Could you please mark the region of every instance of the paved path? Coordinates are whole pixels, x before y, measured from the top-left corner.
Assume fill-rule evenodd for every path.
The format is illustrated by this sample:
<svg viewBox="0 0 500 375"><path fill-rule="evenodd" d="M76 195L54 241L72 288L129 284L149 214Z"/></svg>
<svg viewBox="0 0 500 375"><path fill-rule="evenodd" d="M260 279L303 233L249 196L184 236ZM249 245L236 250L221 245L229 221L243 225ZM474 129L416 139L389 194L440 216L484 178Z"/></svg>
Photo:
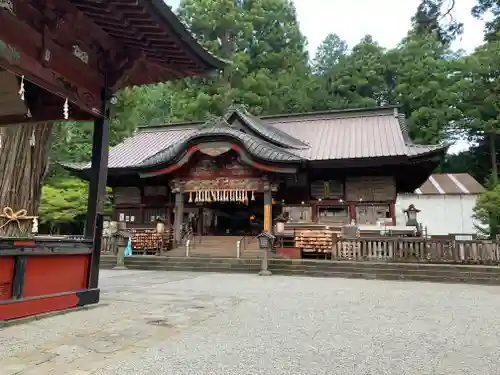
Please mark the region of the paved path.
<svg viewBox="0 0 500 375"><path fill-rule="evenodd" d="M221 375L294 374L391 375L463 374L480 375L500 374L500 287L289 277L274 276L267 278L245 275L136 271L102 271L102 302L99 307L0 329L0 375L90 375Z"/></svg>

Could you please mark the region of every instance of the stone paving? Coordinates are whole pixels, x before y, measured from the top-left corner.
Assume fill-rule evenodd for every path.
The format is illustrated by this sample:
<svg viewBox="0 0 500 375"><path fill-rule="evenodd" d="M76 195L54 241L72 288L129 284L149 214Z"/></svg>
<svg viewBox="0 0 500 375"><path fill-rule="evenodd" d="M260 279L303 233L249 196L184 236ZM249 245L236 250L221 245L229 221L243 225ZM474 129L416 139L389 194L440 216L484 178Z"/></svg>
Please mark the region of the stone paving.
<svg viewBox="0 0 500 375"><path fill-rule="evenodd" d="M469 374L473 375L500 374L500 287L358 280L287 277L278 276L260 277L253 275L142 271L111 271L101 271L102 302L98 307L0 329L0 375L159 375L163 374L188 375L328 374L357 375L456 375Z"/></svg>

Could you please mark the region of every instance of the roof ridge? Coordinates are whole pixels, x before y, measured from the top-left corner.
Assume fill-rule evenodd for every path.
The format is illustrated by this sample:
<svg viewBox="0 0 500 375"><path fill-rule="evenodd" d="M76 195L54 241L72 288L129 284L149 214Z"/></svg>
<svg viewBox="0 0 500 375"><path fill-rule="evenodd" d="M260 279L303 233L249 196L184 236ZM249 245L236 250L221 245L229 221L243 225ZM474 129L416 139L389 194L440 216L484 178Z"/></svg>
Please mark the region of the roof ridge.
<svg viewBox="0 0 500 375"><path fill-rule="evenodd" d="M229 121L233 115L238 116L246 125L250 130L269 142L277 145L281 147L286 147L294 149L306 149L310 148L310 145L275 127L265 122L260 118L249 112L244 106L239 105L237 106L231 106L224 116L225 121Z"/></svg>
<svg viewBox="0 0 500 375"><path fill-rule="evenodd" d="M320 121L338 119L344 119L361 118L370 117L368 118L379 117L386 117L388 116L393 117L393 114L385 113L380 113L376 114L367 114L359 115L337 116L327 116L329 115L307 118L308 122ZM297 117L292 119L284 117L282 120L268 122L266 123L270 125L282 123L303 122L304 118ZM268 119L265 117L261 117L265 120Z"/></svg>

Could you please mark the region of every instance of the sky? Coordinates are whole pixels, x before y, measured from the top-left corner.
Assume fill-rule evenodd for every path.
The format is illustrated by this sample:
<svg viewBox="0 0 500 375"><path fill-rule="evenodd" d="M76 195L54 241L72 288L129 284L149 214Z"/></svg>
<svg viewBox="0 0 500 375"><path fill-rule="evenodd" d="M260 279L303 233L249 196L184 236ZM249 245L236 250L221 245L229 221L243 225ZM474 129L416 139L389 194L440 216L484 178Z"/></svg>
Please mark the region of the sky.
<svg viewBox="0 0 500 375"><path fill-rule="evenodd" d="M308 47L311 57L315 55L316 48L329 33L336 33L352 47L366 34L370 34L384 47L388 48L395 47L406 34L410 27L411 19L420 0L294 0L301 29L308 40ZM463 49L470 52L482 42L484 23L473 18L470 13L471 8L475 5L476 0L458 0L453 15L464 24L464 34L461 39L455 43L454 47ZM169 5L175 9L181 0L164 0Z"/></svg>

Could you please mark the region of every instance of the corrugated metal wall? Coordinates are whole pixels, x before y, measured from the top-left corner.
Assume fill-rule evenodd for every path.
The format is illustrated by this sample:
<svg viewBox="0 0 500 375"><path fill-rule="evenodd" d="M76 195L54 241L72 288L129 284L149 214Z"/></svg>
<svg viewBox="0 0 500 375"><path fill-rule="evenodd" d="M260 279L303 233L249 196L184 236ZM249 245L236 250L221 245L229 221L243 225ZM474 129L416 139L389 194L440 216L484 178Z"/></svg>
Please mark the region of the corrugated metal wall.
<svg viewBox="0 0 500 375"><path fill-rule="evenodd" d="M396 204L396 217L398 225L405 225L405 216L401 211L407 208L410 204L414 204L416 208L422 210L418 215L418 221L428 228L428 235L445 235L451 233L476 233L474 222L472 217L474 208L476 201L476 195L399 195Z"/></svg>

